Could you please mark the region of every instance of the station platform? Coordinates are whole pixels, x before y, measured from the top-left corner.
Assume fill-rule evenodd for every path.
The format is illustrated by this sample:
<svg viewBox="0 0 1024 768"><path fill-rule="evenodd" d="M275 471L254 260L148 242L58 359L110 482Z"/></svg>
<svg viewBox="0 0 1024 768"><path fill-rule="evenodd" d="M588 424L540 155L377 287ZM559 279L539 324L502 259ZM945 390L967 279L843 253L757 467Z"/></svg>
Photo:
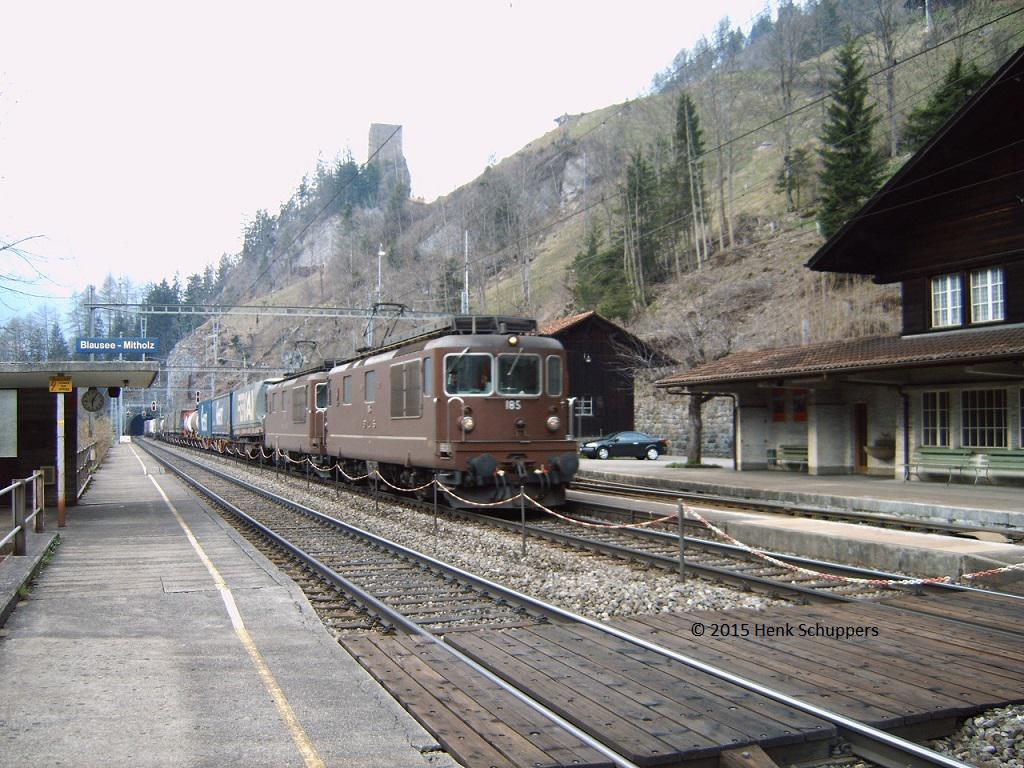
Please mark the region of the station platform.
<svg viewBox="0 0 1024 768"><path fill-rule="evenodd" d="M582 458L578 479L595 479L735 498L940 521L983 527L1024 527L1024 489L1017 487L921 481L861 476L812 476L798 472L779 470L735 472L727 460L709 459L719 465L705 468L674 468L669 465L686 463L684 457L664 456L653 462L633 459L596 460ZM708 510L701 513L745 544L820 559L847 562L865 567L924 576L957 576L1024 561L1024 548L995 533L983 532L965 537L920 533L839 522L747 512ZM1024 579L1024 571L993 579L991 585L1012 583ZM656 511L667 513L673 505L642 501ZM585 492L569 489L568 498L582 501L589 498Z"/></svg>
<svg viewBox="0 0 1024 768"><path fill-rule="evenodd" d="M328 633L300 590L176 479L131 444L115 445L79 506L70 511L52 561L41 570L27 598L23 595L0 632L0 677L5 683L0 703L0 766L186 766L215 765L280 766L446 767L456 765L431 737L388 695ZM0 589L11 589L13 568L27 569L40 554L46 535L29 558L9 558L0 565Z"/></svg>

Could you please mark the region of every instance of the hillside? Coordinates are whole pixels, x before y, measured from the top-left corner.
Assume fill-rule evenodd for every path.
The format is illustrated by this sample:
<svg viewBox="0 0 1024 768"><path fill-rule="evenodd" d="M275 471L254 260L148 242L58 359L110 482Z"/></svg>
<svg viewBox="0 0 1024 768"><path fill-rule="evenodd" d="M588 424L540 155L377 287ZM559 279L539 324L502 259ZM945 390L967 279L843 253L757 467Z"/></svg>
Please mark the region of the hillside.
<svg viewBox="0 0 1024 768"><path fill-rule="evenodd" d="M792 211L776 186L786 144L815 158L835 52L821 37L820 20L810 9L788 18L803 23L803 46L794 57L790 94L784 101L775 64L782 38L782 20L756 38L753 33L727 56L721 43L681 54L672 70L659 76L660 89L643 98L590 113L559 118L557 127L485 171L478 178L432 203L402 198L402 178L389 179L389 165L376 170L380 190L369 205L354 204L303 219L285 204L263 251L239 257L222 296L222 303L350 307L368 307L376 291L378 247L384 246L382 299L426 312L458 309L464 238L469 240L471 312L532 315L543 321L581 308L574 297L572 264L594 230L611 243L622 226L621 186L632 154L639 152L663 175L681 93L691 95L704 130L704 177L710 248L703 260L684 252L688 269L651 285L648 305L618 319L680 360L694 360L695 334L709 347L695 356L742 348L888 332L898 328L898 292L893 289L809 273L802 265L823 241L815 227L816 193L813 177L807 180ZM1021 43L1024 14L1011 15L994 24L985 23L1020 7L1020 2L966 3L970 17L940 3L931 34L919 18L907 15L897 37L893 83L898 126L934 91L955 54L991 73ZM363 343L364 320L242 318L228 315L217 323L219 356L274 368L344 356ZM868 73L879 70L868 2L840 2L839 10L865 30L862 48ZM210 322L176 349L171 363L204 363L212 358ZM882 146L888 124L885 75L870 78L871 95L881 116L874 140ZM890 173L910 156L904 150L890 160ZM192 377L171 386L193 387L203 383ZM225 373L217 387L228 386L238 374Z"/></svg>

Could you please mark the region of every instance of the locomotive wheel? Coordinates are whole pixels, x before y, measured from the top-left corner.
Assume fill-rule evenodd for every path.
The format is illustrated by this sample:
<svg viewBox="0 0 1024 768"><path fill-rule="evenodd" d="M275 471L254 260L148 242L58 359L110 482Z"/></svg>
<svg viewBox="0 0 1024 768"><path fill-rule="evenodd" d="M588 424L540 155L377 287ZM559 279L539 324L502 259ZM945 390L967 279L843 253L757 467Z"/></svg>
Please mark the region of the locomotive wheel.
<svg viewBox="0 0 1024 768"><path fill-rule="evenodd" d="M597 452L597 458L604 460L609 459L610 453L608 449L604 447L600 447Z"/></svg>

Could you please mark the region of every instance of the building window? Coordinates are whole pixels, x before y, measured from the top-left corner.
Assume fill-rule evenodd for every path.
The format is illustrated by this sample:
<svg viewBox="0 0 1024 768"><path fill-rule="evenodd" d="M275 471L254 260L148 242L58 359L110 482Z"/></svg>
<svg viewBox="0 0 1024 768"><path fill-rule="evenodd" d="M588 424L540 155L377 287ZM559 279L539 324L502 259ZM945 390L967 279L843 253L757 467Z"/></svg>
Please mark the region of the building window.
<svg viewBox="0 0 1024 768"><path fill-rule="evenodd" d="M989 448L1005 448L1007 444L1007 404L1006 391L1002 389L992 390L967 390L962 392L961 411L962 445L966 447Z"/></svg>
<svg viewBox="0 0 1024 768"><path fill-rule="evenodd" d="M961 280L959 275L954 274L937 277L932 279L932 328L960 326L962 323Z"/></svg>
<svg viewBox="0 0 1024 768"><path fill-rule="evenodd" d="M774 389L771 391L770 404L771 418L772 422L783 422L786 420L785 401L785 389Z"/></svg>
<svg viewBox="0 0 1024 768"><path fill-rule="evenodd" d="M808 390L793 390L792 397L793 422L807 422L807 402Z"/></svg>
<svg viewBox="0 0 1024 768"><path fill-rule="evenodd" d="M948 392L923 392L922 397L922 445L932 447L948 447L950 443L950 433L949 429L950 419L950 398Z"/></svg>
<svg viewBox="0 0 1024 768"><path fill-rule="evenodd" d="M971 323L980 323L1002 321L1005 317L1003 269L999 268L991 268L974 271L970 276L971 304Z"/></svg>

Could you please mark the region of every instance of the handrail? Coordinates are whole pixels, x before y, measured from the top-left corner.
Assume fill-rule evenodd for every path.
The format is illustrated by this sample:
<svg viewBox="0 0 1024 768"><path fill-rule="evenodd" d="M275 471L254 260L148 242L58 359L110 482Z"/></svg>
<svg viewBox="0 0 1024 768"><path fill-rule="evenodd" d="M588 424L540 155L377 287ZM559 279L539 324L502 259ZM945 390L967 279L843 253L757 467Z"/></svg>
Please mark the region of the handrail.
<svg viewBox="0 0 1024 768"><path fill-rule="evenodd" d="M27 478L17 479L10 485L0 491L0 497L11 493L11 508L14 527L0 539L0 549L13 541L13 556L24 556L27 551L27 534L30 522L34 533L45 533L43 472L37 469ZM31 512L27 515L27 489L30 485L32 489Z"/></svg>
<svg viewBox="0 0 1024 768"><path fill-rule="evenodd" d="M93 442L80 448L77 454L76 467L76 488L77 498L81 496L97 468L99 463L98 443L94 440Z"/></svg>
<svg viewBox="0 0 1024 768"><path fill-rule="evenodd" d="M450 411L449 407L453 401L458 401L460 404L460 428L462 435L462 441L465 442L465 430L461 422L461 417L465 415L465 401L462 397L456 396L449 396L445 406L445 418L447 425L446 439L449 445L451 444L451 439L450 435L451 431Z"/></svg>

